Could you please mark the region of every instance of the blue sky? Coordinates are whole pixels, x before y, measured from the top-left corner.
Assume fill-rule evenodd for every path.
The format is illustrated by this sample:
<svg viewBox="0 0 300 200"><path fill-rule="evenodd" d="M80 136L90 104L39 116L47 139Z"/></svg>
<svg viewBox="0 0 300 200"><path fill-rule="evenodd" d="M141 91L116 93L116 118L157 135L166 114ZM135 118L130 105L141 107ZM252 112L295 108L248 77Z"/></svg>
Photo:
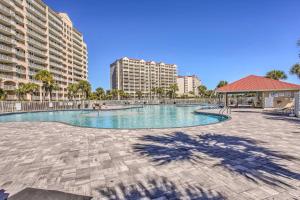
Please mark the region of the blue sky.
<svg viewBox="0 0 300 200"><path fill-rule="evenodd" d="M233 81L250 74L263 75L269 70L278 69L288 72L291 65L300 61L298 56L300 48L296 44L300 36L300 0L294 0L75 0L43 0L56 11L68 13L74 24L83 34L88 47L89 57L89 80L95 88L100 86L109 89L109 65L118 58L125 57L138 58L177 64L180 75L190 75L195 74L199 76L204 84L213 89L220 80ZM288 81L300 84L300 80L290 75Z"/></svg>

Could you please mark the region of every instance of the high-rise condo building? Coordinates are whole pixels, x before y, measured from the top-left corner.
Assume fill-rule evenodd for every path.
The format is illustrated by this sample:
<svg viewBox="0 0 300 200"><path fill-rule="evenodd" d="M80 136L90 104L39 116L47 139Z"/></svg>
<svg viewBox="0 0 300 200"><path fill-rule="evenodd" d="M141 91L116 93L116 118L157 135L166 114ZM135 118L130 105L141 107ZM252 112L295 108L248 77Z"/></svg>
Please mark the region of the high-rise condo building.
<svg viewBox="0 0 300 200"><path fill-rule="evenodd" d="M40 0L0 0L0 78L1 80L0 85L7 93L7 100L16 100L15 90L22 83L34 82L40 85L42 84L34 79L34 75L40 70L49 70L53 75L55 80L59 87L59 90L53 92L53 98L59 100L67 99L67 88L68 84L76 82L80 80L87 80L88 76L87 47L80 32L75 29L67 14L63 13L57 13ZM41 100L41 90L32 96L32 100Z"/></svg>
<svg viewBox="0 0 300 200"><path fill-rule="evenodd" d="M166 64L162 62L147 61L127 58L128 57L120 58L110 65L110 70L111 88L114 89L122 90L130 95L130 97L137 97L136 91L141 91L144 98L149 98L154 96L155 94L152 89L155 88L162 88L166 94L171 84L176 84L177 68L176 64Z"/></svg>
<svg viewBox="0 0 300 200"><path fill-rule="evenodd" d="M177 93L179 95L194 95L198 96L199 95L198 88L201 84L201 82L199 78L195 75L191 75L193 76L179 76L177 77L177 81L178 89L179 89Z"/></svg>

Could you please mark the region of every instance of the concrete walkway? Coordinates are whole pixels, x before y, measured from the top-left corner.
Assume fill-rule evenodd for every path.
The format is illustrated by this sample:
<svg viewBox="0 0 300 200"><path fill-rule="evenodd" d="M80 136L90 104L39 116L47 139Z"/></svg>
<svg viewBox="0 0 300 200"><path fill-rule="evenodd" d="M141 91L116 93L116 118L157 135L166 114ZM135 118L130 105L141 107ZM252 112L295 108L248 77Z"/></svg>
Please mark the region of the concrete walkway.
<svg viewBox="0 0 300 200"><path fill-rule="evenodd" d="M15 194L27 187L54 190L80 195L92 196L96 199L212 199L300 199L300 121L279 116L266 115L256 110L236 110L232 115L232 119L226 122L212 125L189 128L154 130L106 130L75 127L58 123L0 123L0 187L6 190L11 195Z"/></svg>

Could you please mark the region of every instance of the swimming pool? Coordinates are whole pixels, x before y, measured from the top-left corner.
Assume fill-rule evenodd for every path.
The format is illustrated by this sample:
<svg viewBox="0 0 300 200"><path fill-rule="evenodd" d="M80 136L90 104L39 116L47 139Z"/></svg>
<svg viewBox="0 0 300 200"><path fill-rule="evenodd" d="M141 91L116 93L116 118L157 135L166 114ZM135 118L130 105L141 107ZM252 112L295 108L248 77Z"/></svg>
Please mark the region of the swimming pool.
<svg viewBox="0 0 300 200"><path fill-rule="evenodd" d="M173 105L154 105L150 106L145 106L141 108L135 108L123 110L105 111L65 111L43 112L38 112L14 114L4 115L0 116L0 122L24 122L33 121L37 122L44 121L48 121L52 122L55 121L77 126L97 128L109 128L128 129L151 128L171 128L204 125L216 123L226 120L228 117L222 115L206 114L194 113L198 106L180 107Z"/></svg>

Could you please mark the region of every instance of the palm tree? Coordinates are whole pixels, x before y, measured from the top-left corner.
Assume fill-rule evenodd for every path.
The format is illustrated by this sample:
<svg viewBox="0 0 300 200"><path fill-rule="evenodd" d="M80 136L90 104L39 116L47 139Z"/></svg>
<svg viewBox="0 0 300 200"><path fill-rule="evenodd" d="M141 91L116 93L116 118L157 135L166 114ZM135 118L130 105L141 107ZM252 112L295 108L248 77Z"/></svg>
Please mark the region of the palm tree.
<svg viewBox="0 0 300 200"><path fill-rule="evenodd" d="M228 85L228 82L223 80L221 80L216 87L216 88L220 88L226 85Z"/></svg>
<svg viewBox="0 0 300 200"><path fill-rule="evenodd" d="M300 78L300 64L296 63L298 64L294 64L290 70L290 73L294 75L298 76L299 80Z"/></svg>
<svg viewBox="0 0 300 200"><path fill-rule="evenodd" d="M78 83L78 90L81 91L82 95L84 98L85 99L87 99L89 96L91 92L91 86L89 82L85 80L80 80Z"/></svg>
<svg viewBox="0 0 300 200"><path fill-rule="evenodd" d="M42 96L43 98L42 99L44 100L47 93L48 93L49 85L53 84L54 80L53 81L53 76L49 71L45 70L40 70L35 76L34 78L37 80L40 80L42 83L43 96ZM50 100L51 96L49 99Z"/></svg>
<svg viewBox="0 0 300 200"><path fill-rule="evenodd" d="M143 95L142 91L137 91L135 92L139 100L140 100Z"/></svg>
<svg viewBox="0 0 300 200"><path fill-rule="evenodd" d="M189 93L193 98L195 95L196 94L192 91L189 91Z"/></svg>
<svg viewBox="0 0 300 200"><path fill-rule="evenodd" d="M176 97L176 93L179 89L177 84L171 84L169 87L169 96L174 99Z"/></svg>
<svg viewBox="0 0 300 200"><path fill-rule="evenodd" d="M198 89L197 87L199 95L200 97L204 97L206 95L207 87L203 85L199 85L201 86L198 86Z"/></svg>
<svg viewBox="0 0 300 200"><path fill-rule="evenodd" d="M121 99L122 99L126 96L124 91L122 90L118 90L118 100Z"/></svg>
<svg viewBox="0 0 300 200"><path fill-rule="evenodd" d="M152 99L154 99L156 95L157 89L158 88L155 87L151 88L150 92L151 91L154 95L153 96L154 98Z"/></svg>
<svg viewBox="0 0 300 200"><path fill-rule="evenodd" d="M25 89L25 93L28 94L30 94L30 98L31 98L30 100L32 101L32 95L33 96L35 92L39 90L39 85L34 83L27 83L23 85Z"/></svg>
<svg viewBox="0 0 300 200"><path fill-rule="evenodd" d="M119 94L119 90L117 89L112 89L110 92L111 95L113 99L117 99Z"/></svg>
<svg viewBox="0 0 300 200"><path fill-rule="evenodd" d="M103 88L99 87L97 88L96 89L95 94L97 99L100 100L104 98L105 94L105 92Z"/></svg>
<svg viewBox="0 0 300 200"><path fill-rule="evenodd" d="M52 82L48 85L47 90L48 90L50 95L50 99L48 100L52 101L52 95L53 91L58 90L60 89L58 85L56 83Z"/></svg>
<svg viewBox="0 0 300 200"><path fill-rule="evenodd" d="M160 99L164 93L164 89L160 87L156 89L156 92L158 95Z"/></svg>
<svg viewBox="0 0 300 200"><path fill-rule="evenodd" d="M4 89L0 88L0 100L5 100L6 96L6 91Z"/></svg>
<svg viewBox="0 0 300 200"><path fill-rule="evenodd" d="M16 90L15 88L15 92L17 96L19 101L22 100L24 100L24 96L26 93L26 91L25 84L19 84L19 86Z"/></svg>
<svg viewBox="0 0 300 200"><path fill-rule="evenodd" d="M265 77L268 78L276 80L282 80L287 79L287 76L284 71L278 70L274 70L267 72L267 73Z"/></svg>
<svg viewBox="0 0 300 200"><path fill-rule="evenodd" d="M125 99L129 98L130 96L128 93L124 92L123 97Z"/></svg>
<svg viewBox="0 0 300 200"><path fill-rule="evenodd" d="M78 89L78 84L74 83L70 84L69 84L67 88L68 92L68 98L69 100L73 100L76 96L78 92L79 88Z"/></svg>

